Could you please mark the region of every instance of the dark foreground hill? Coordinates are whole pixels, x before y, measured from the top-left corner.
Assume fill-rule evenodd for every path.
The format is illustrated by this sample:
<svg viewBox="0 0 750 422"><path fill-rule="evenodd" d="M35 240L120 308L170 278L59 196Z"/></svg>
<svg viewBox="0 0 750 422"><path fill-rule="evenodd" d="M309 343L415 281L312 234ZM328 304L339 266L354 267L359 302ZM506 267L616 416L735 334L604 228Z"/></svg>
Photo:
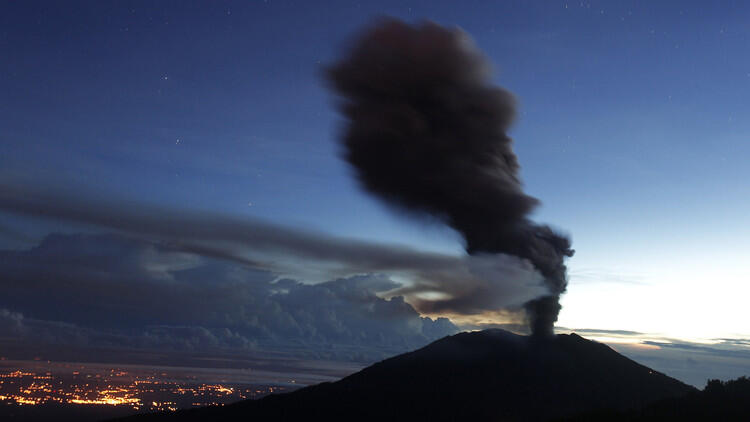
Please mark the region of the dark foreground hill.
<svg viewBox="0 0 750 422"><path fill-rule="evenodd" d="M657 400L693 393L694 388L639 364L619 354L605 345L584 339L574 334L542 338L520 336L501 330L487 330L482 332L462 333L439 340L421 349L385 360L334 383L324 383L285 394L274 395L255 401L246 401L220 408L209 408L135 417L134 421L169 420L290 420L465 421L548 420L601 409L621 410L638 408Z"/></svg>
<svg viewBox="0 0 750 422"><path fill-rule="evenodd" d="M572 422L589 422L610 421L614 422L637 421L641 422L690 421L750 421L750 378L741 377L735 380L728 381L710 380L703 391L695 391L683 396L663 399L649 405L644 408L625 411L602 411L579 414L566 420Z"/></svg>

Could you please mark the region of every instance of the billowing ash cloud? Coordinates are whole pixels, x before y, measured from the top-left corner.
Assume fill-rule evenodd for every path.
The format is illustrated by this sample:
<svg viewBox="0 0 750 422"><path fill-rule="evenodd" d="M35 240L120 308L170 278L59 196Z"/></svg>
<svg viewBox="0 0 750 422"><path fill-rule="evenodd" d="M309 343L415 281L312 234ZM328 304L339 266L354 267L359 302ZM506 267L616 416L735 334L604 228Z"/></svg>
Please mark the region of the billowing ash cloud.
<svg viewBox="0 0 750 422"><path fill-rule="evenodd" d="M463 235L469 254L481 252L508 254L526 259L542 274L550 291L548 295L529 301L525 305L532 331L538 334L550 334L560 309L559 300L567 285L564 257L572 256L569 239L556 233L548 227L531 223L529 215L539 201L523 193L518 173L519 167L507 130L515 118L515 100L512 94L491 84L489 65L465 33L457 29L447 29L431 22L418 25L410 25L390 18L371 28L360 37L346 56L327 70L328 81L341 97L340 109L349 120L341 139L344 157L354 168L363 188L389 203L417 214L429 214L440 218ZM461 300L477 301L475 306L485 308L492 304L480 303L484 295L464 296Z"/></svg>

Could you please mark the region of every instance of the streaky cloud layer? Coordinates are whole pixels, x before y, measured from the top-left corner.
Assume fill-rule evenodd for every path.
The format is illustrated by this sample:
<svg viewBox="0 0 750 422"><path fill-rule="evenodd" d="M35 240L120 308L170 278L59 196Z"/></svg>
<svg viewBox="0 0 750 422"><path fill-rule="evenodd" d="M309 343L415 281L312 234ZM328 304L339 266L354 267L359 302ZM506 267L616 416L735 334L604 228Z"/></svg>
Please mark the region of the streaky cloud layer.
<svg viewBox="0 0 750 422"><path fill-rule="evenodd" d="M0 210L30 217L60 220L114 230L122 234L144 240L158 242L173 251L200 256L227 260L254 268L269 271L280 277L291 277L307 282L317 282L362 274L389 274L401 281L388 296L402 295L421 312L449 311L455 314L474 314L499 308L518 309L523 303L548 293L540 274L527 262L515 257L501 254L489 254L456 256L420 251L402 246L379 244L283 227L252 219L220 214L158 207L122 200L111 200L84 194L62 194L60 189L5 184L0 186ZM493 302L470 300L471 298L494 298Z"/></svg>

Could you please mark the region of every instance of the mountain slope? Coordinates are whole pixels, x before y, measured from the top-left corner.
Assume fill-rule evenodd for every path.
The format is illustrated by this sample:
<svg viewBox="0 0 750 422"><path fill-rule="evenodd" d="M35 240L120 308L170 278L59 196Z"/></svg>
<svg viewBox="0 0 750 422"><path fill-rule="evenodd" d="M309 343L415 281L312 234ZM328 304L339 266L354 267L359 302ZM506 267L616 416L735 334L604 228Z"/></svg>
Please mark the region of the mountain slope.
<svg viewBox="0 0 750 422"><path fill-rule="evenodd" d="M612 410L586 413L577 415L565 421L577 422L622 421L662 422L667 421L748 421L750 413L750 378L742 377L731 381L710 380L704 390L692 392L687 395L660 400L640 409L625 411L616 411Z"/></svg>
<svg viewBox="0 0 750 422"><path fill-rule="evenodd" d="M688 394L693 388L624 357L605 345L584 339L574 334L542 338L520 336L501 330L488 330L480 332L463 333L441 339L421 349L382 361L337 382L319 384L290 393L270 396L256 401L246 401L222 408L185 411L170 415L153 415L140 420L245 420L254 419L295 420L315 418L321 420L499 420L545 420L598 409L622 409L637 408L656 400Z"/></svg>

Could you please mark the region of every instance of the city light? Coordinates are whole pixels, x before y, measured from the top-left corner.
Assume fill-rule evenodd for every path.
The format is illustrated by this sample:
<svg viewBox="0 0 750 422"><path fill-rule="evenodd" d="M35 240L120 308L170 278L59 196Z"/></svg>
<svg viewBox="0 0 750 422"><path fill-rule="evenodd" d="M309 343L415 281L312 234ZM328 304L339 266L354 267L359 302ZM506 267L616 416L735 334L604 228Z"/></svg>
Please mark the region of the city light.
<svg viewBox="0 0 750 422"><path fill-rule="evenodd" d="M245 399L257 398L267 394L283 390L280 386L203 383L180 379L180 373L173 374L162 371L141 371L135 373L119 368L85 368L81 368L39 373L27 370L9 370L5 372L0 371L0 404L26 406L33 406L53 403L75 405L128 407L135 411L175 411L181 408L209 406L219 406Z"/></svg>

